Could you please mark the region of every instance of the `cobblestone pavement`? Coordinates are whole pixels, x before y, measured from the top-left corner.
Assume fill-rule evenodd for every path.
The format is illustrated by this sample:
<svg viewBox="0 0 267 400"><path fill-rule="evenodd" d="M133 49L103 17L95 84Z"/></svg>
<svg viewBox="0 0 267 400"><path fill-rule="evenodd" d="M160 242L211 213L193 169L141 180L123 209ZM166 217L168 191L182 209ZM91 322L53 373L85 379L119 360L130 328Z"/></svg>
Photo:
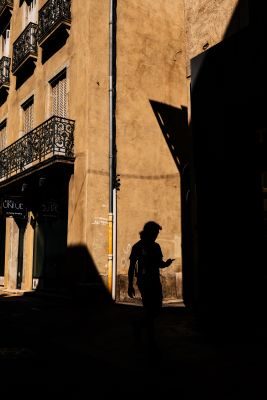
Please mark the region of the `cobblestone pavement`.
<svg viewBox="0 0 267 400"><path fill-rule="evenodd" d="M206 399L241 399L245 394L259 400L266 397L266 369L267 343L265 330L254 332L252 328L247 335L231 334L231 327L223 332L215 332L210 329L200 329L192 315L183 307L164 307L160 316L156 322L156 345L149 347L143 330L135 331L142 316L142 307L91 301L76 301L66 298L0 292L0 357L1 393L34 393L37 399L51 395L66 396L78 399L96 392L99 397L109 394L119 398L144 397L151 395L175 396L179 399L192 399L200 396Z"/></svg>

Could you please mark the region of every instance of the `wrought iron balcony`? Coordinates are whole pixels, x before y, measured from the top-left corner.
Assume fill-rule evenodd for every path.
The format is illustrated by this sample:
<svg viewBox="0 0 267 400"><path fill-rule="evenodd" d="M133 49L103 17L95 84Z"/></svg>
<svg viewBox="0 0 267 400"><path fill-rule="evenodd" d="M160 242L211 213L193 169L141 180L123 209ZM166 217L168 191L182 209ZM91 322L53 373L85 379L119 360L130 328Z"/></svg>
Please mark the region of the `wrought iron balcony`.
<svg viewBox="0 0 267 400"><path fill-rule="evenodd" d="M5 56L0 59L0 89L9 87L10 81L10 65L11 59Z"/></svg>
<svg viewBox="0 0 267 400"><path fill-rule="evenodd" d="M3 181L34 166L38 166L42 163L54 157L56 159L61 158L73 162L74 160L74 129L75 121L56 116L53 116L37 127L0 152L0 180Z"/></svg>
<svg viewBox="0 0 267 400"><path fill-rule="evenodd" d="M30 59L35 60L37 59L38 50L37 43L37 35L38 25L31 22L27 26L21 34L14 43L13 46L12 70L12 73L15 75L25 62Z"/></svg>
<svg viewBox="0 0 267 400"><path fill-rule="evenodd" d="M0 16L1 16L8 10L12 10L13 8L13 0L0 0Z"/></svg>
<svg viewBox="0 0 267 400"><path fill-rule="evenodd" d="M71 0L48 0L45 4L39 11L39 15L38 26L39 26L38 33L38 42L41 47L52 35L54 33L60 28L69 28L71 21Z"/></svg>

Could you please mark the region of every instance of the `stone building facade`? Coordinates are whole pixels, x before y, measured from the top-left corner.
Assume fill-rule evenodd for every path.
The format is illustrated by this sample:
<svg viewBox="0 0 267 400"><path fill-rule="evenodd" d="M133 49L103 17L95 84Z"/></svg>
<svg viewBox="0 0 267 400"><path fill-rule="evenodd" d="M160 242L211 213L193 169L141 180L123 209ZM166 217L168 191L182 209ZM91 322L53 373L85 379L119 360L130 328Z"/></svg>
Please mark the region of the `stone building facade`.
<svg viewBox="0 0 267 400"><path fill-rule="evenodd" d="M117 1L112 22L110 21L110 1L80 0L44 0L22 1L1 1L0 17L1 37L4 51L1 55L1 100L0 115L1 137L1 284L9 290L61 290L93 287L95 283L109 288L113 279L112 290L118 300L128 300L125 290L130 250L147 220L155 220L163 226L159 239L165 257L175 258L175 264L162 274L166 299L181 299L182 263L181 238L180 161L170 150L171 145L163 126L168 115L177 113L185 129L187 122L187 86L185 78L185 54L183 1L172 0L137 2ZM110 119L110 76L113 70L113 113ZM111 118L115 127L112 148L110 142ZM113 45L110 45L110 23L114 30ZM119 178L120 191L114 190ZM110 181L112 174L115 182L111 188ZM111 55L115 59L110 69ZM109 158L113 156L111 172Z"/></svg>
<svg viewBox="0 0 267 400"><path fill-rule="evenodd" d="M205 229L205 215L211 194L202 178L207 165L199 163L201 150L204 159L221 144L210 141L200 144L197 132L203 129L200 114L204 115L205 94L200 83L209 81L208 75L200 73L205 57L215 53L220 46L235 41L238 50L248 29L250 13L249 2L234 0L146 0L141 2L137 0L0 0L1 57L0 62L0 182L1 208L0 241L0 284L8 289L37 290L93 290L102 286L119 301L129 301L127 294L127 275L130 251L145 223L153 219L163 227L158 238L165 258L175 258L173 265L161 273L165 300L181 300L190 305L201 300L203 291L208 291L206 273L217 280L203 260L209 254L200 238L209 237ZM200 87L201 98L194 94L194 87ZM210 176L212 186L216 177Z"/></svg>

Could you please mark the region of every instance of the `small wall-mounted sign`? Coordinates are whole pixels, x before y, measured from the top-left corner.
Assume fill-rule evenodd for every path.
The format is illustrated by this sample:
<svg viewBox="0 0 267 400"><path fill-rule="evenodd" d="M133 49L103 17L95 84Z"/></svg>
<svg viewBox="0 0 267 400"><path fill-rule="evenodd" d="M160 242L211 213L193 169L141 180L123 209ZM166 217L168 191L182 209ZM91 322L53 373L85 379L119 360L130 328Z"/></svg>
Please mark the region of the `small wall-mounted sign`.
<svg viewBox="0 0 267 400"><path fill-rule="evenodd" d="M22 197L13 196L9 196L2 199L2 205L1 203L3 214L7 217L15 217L26 218L27 216L27 210L26 206Z"/></svg>
<svg viewBox="0 0 267 400"><path fill-rule="evenodd" d="M59 205L57 201L50 199L51 200L46 200L41 202L39 209L39 215L43 217L51 217L55 218L58 217L59 211Z"/></svg>

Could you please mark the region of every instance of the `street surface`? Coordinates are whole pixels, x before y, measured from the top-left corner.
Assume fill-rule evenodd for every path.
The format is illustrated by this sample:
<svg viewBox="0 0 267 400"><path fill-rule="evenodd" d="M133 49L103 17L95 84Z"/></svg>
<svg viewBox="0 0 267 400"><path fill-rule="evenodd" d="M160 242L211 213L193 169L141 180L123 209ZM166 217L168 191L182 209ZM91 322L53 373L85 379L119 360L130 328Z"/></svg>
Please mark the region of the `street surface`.
<svg viewBox="0 0 267 400"><path fill-rule="evenodd" d="M166 306L156 322L156 345L151 346L147 342L144 330L135 331L141 318L143 309L139 306L118 304L106 301L101 302L30 294L19 295L2 292L0 294L0 359L1 393L10 394L34 393L36 399L45 398L49 395L66 396L79 399L94 393L98 393L97 397L109 395L125 398L137 397L142 398L148 395L176 396L178 400L200 398L217 400L222 399L238 399L249 394L254 400L266 398L266 374L267 340L265 329L257 330L249 328L247 334L236 333L232 335L230 326L222 332L200 328L190 313L184 307ZM95 394L90 398L96 398Z"/></svg>

